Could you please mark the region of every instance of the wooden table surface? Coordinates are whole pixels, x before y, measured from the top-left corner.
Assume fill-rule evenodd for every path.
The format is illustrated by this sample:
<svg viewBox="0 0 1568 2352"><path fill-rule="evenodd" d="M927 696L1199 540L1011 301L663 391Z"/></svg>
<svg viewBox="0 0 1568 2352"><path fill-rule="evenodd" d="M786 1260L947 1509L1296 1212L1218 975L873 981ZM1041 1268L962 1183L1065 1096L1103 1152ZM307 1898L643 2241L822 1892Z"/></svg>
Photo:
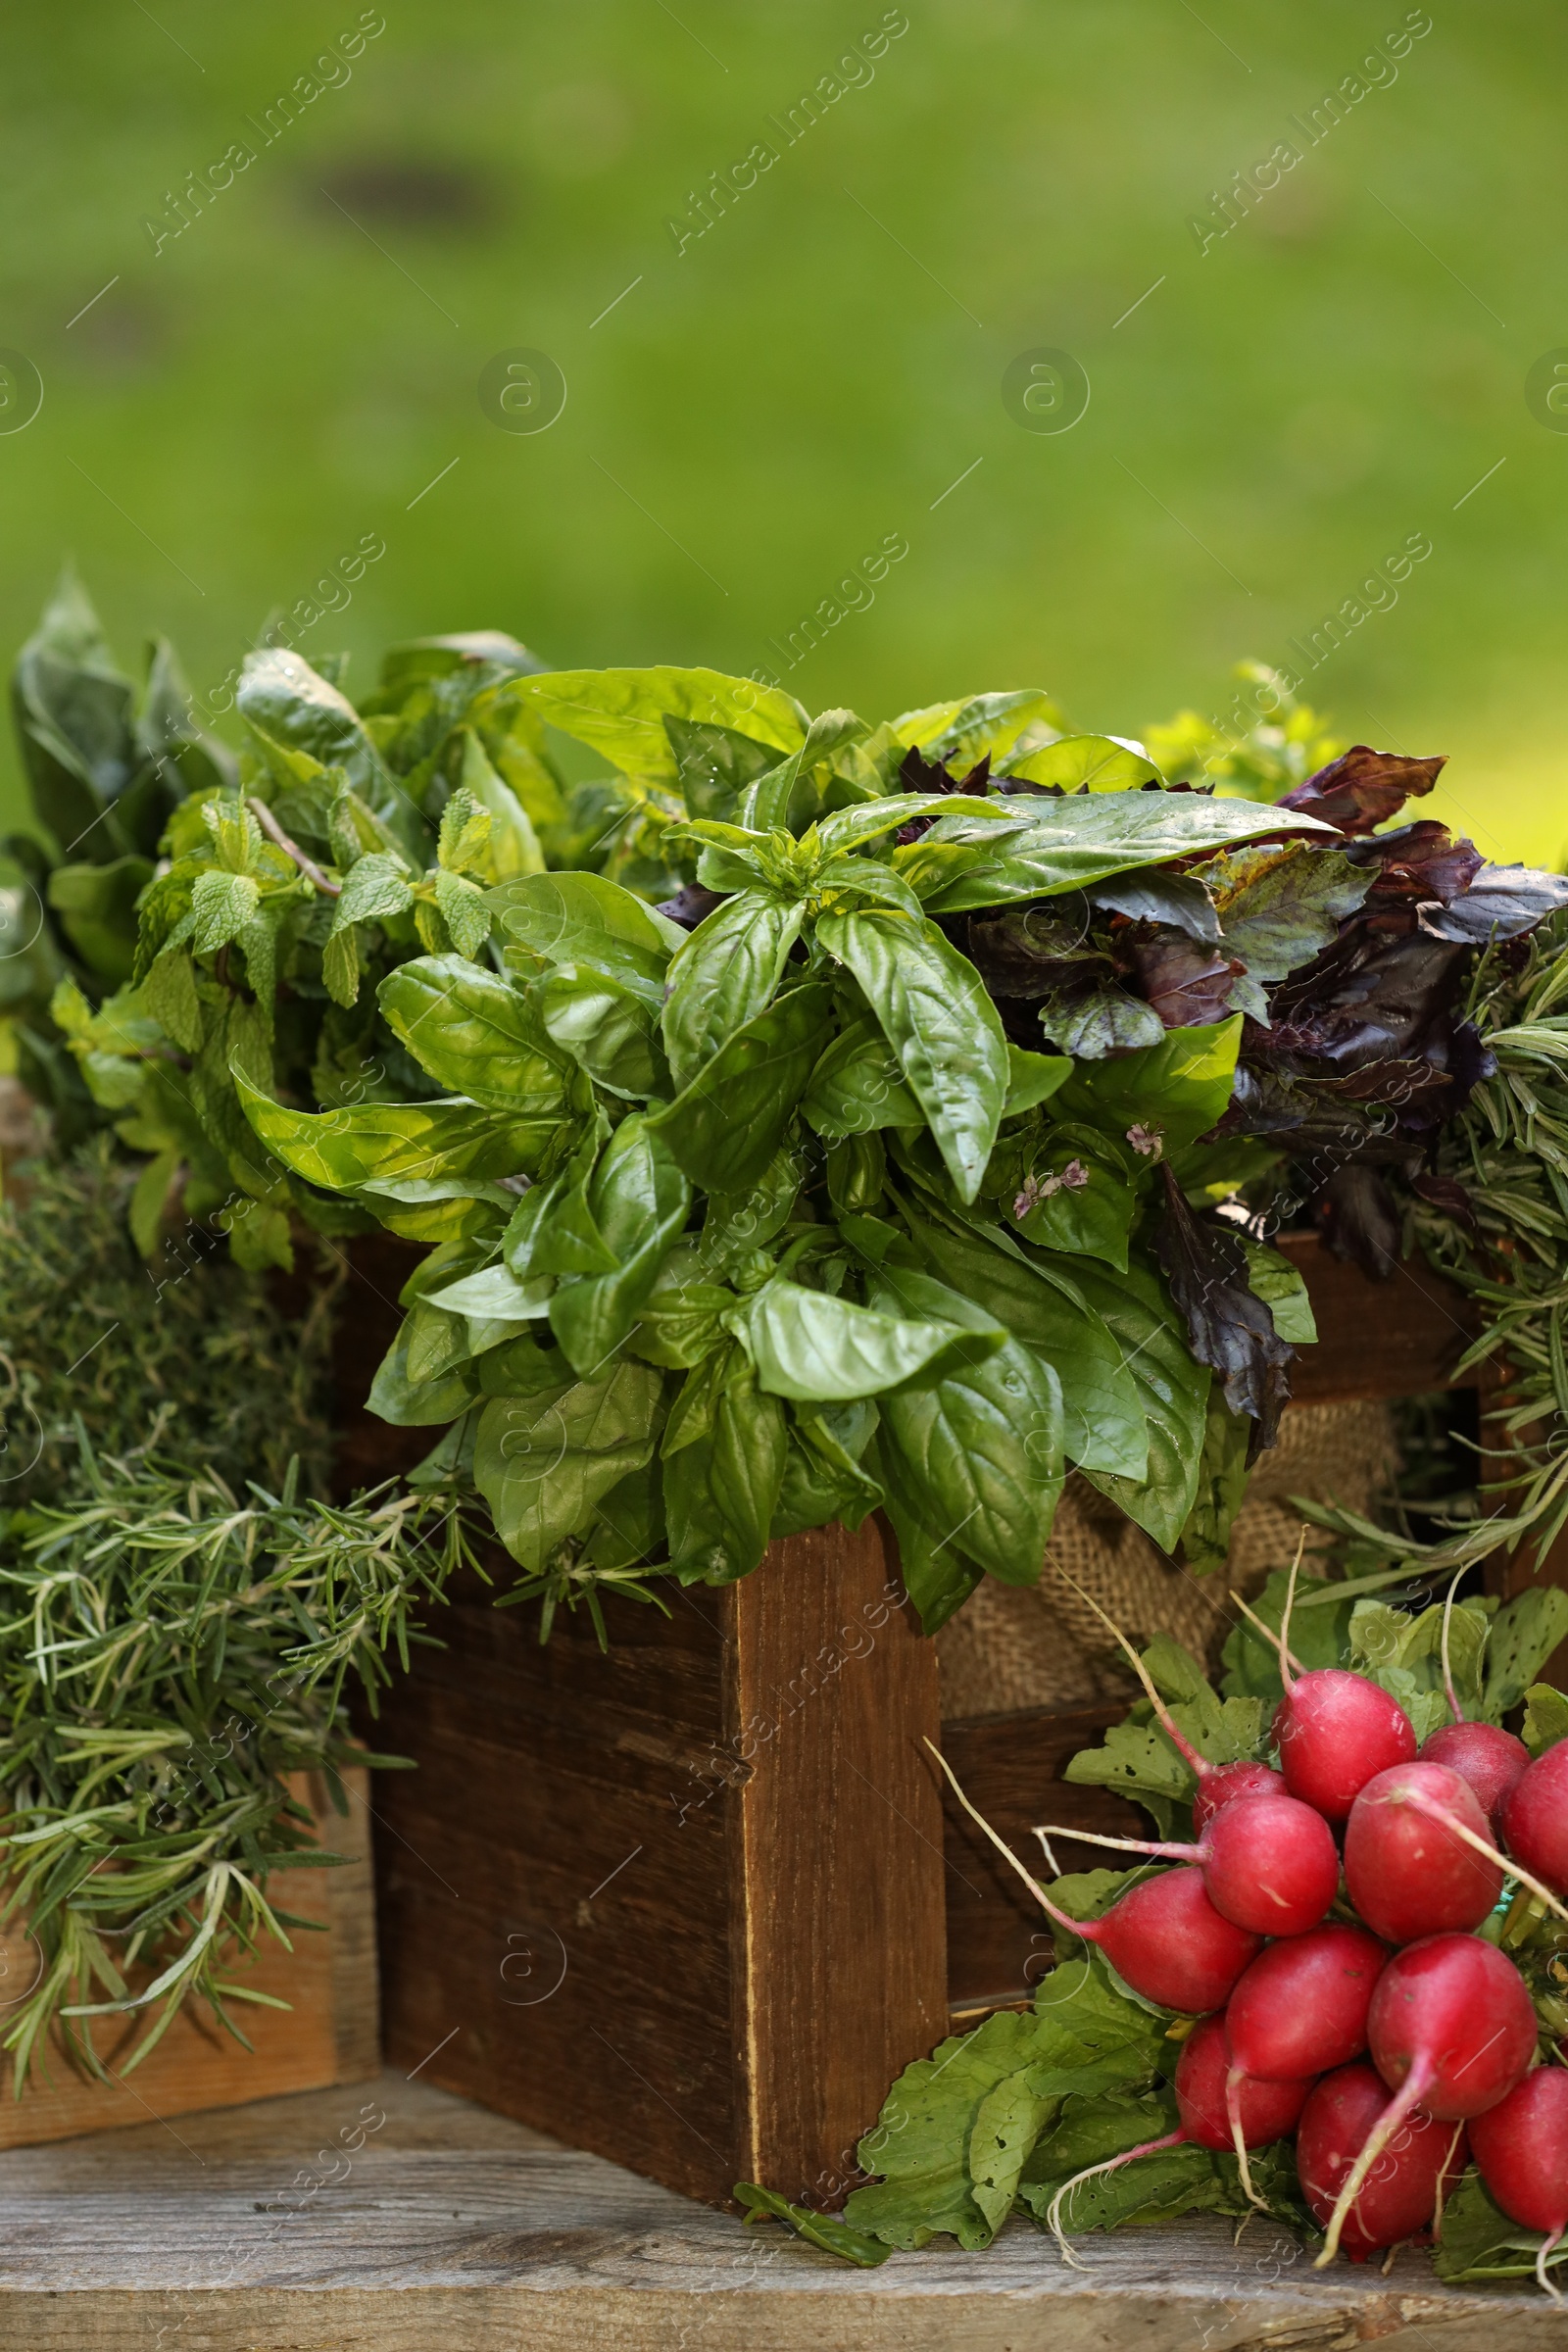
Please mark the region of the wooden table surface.
<svg viewBox="0 0 1568 2352"><path fill-rule="evenodd" d="M398 2074L374 2082L0 2155L0 2346L7 2352L1343 2352L1373 2339L1396 2339L1411 2352L1562 2352L1561 2311L1533 2296L1441 2288L1423 2255L1402 2254L1388 2279L1366 2267L1314 2275L1289 2239L1260 2225L1234 2246L1228 2224L1081 2239L1082 2272L1064 2268L1048 2238L1015 2222L987 2255L961 2255L949 2241L858 2273L767 2226L750 2232L734 2220Z"/></svg>

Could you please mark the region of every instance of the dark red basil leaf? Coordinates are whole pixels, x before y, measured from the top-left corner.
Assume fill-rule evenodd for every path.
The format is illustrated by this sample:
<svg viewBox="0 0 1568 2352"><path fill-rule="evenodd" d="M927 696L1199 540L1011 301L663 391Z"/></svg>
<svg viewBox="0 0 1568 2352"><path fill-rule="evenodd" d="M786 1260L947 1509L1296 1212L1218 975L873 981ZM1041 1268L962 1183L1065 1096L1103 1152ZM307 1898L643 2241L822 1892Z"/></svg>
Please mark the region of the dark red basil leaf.
<svg viewBox="0 0 1568 2352"><path fill-rule="evenodd" d="M1153 1244L1174 1301L1186 1321L1193 1355L1221 1375L1228 1408L1235 1414L1249 1414L1257 1425L1253 1452L1275 1445L1280 1414L1290 1396L1289 1369L1295 1350L1275 1331L1271 1309L1248 1287L1246 1255L1238 1237L1214 1221L1196 1217L1167 1164L1161 1168L1167 1204Z"/></svg>
<svg viewBox="0 0 1568 2352"><path fill-rule="evenodd" d="M1419 759L1376 751L1365 745L1355 745L1284 797L1278 806L1316 816L1348 835L1366 835L1393 816L1408 798L1429 794L1446 760L1446 755Z"/></svg>

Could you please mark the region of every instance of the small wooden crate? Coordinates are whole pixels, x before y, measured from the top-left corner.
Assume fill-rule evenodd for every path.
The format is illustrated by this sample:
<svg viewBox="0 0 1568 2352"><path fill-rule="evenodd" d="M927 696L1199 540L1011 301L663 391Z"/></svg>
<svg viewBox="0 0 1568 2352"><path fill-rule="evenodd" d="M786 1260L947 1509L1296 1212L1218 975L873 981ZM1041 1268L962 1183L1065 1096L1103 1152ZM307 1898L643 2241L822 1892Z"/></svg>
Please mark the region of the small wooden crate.
<svg viewBox="0 0 1568 2352"><path fill-rule="evenodd" d="M235 2019L255 2046L249 2052L210 2017L203 2004L190 2001L143 2064L123 2078L116 2072L146 2021L138 2018L95 2020L95 2043L116 2080L105 2085L77 2072L57 2036L45 2054L47 2072L35 2062L20 2101L11 2095L10 2059L0 2080L0 2147L29 2145L292 2092L368 2080L379 2067L379 2027L368 1772L357 1768L344 1776L351 1802L347 1819L335 1812L312 1775L294 1785L314 1807L320 1845L346 1857L343 1867L279 1871L268 1884L273 1906L326 1924L327 1933L292 1931L293 1953L266 1937L249 1969L235 1964L233 1979L291 2004L287 2011L235 2002ZM22 1932L0 1936L0 2019L36 1977L38 1947Z"/></svg>
<svg viewBox="0 0 1568 2352"><path fill-rule="evenodd" d="M447 1646L422 1653L386 1701L376 1738L420 1765L380 1785L378 1897L388 2056L423 2078L712 2202L745 2178L821 2204L839 2201L856 2179L854 2149L895 2075L959 2019L1028 1994L1049 1953L1029 1896L940 1788L924 1740L941 1741L977 1800L1015 1845L1038 1819L1124 1832L1144 1818L1112 1794L1059 1783L1063 1764L1120 1714L1118 1707L1041 1711L943 1726L934 1654L903 1601L893 1541L873 1520L856 1538L835 1527L777 1543L755 1575L724 1591L668 1592L670 1614L612 1601L606 1656L583 1620L559 1617L549 1644L476 1585L431 1625ZM1417 1266L1375 1288L1307 1237L1285 1245L1304 1275L1322 1337L1296 1367L1301 1402L1391 1397L1443 1388L1471 1332L1463 1299ZM427 1432L376 1432L354 1410L396 1325L401 1267L380 1243L361 1261L339 1372L350 1457L360 1476L386 1475ZM1063 1867L1093 1867L1103 1856L1062 1841Z"/></svg>

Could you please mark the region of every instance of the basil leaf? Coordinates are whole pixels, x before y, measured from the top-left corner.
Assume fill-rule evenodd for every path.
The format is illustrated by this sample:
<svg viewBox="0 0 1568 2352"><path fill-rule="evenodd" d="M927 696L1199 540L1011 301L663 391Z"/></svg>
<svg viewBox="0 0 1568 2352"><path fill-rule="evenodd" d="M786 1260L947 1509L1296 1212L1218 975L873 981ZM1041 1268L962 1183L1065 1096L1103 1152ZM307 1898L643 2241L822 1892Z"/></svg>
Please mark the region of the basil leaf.
<svg viewBox="0 0 1568 2352"><path fill-rule="evenodd" d="M309 775L316 766L340 768L349 784L379 814L386 816L392 785L370 737L353 705L295 653L271 646L245 658L235 705L260 744L270 769L283 782Z"/></svg>
<svg viewBox="0 0 1568 2352"><path fill-rule="evenodd" d="M784 1407L778 1399L761 1394L742 1349L734 1345L727 1355L687 1376L688 1383L706 1383L712 1392L710 1420L703 1432L664 1458L664 1491L671 1567L685 1582L728 1583L754 1570L767 1546L783 1480L789 1439Z"/></svg>
<svg viewBox="0 0 1568 2352"><path fill-rule="evenodd" d="M1149 1448L1148 1467L1139 1481L1089 1470L1093 1482L1167 1552L1173 1551L1196 1496L1205 1432L1207 1404L1212 1376L1208 1367L1196 1362L1189 1351L1184 1324L1156 1276L1136 1261L1115 1278L1087 1259L1071 1260L1072 1279L1123 1348L1125 1365L1135 1382L1147 1418Z"/></svg>
<svg viewBox="0 0 1568 2352"><path fill-rule="evenodd" d="M769 890L749 889L717 907L689 937L671 962L662 1018L663 1041L676 1086L686 1087L722 1044L771 1003L804 918L804 903L787 901Z"/></svg>
<svg viewBox="0 0 1568 2352"><path fill-rule="evenodd" d="M962 819L941 818L921 840L891 852L891 864L921 893L929 913L948 913L1058 893L1109 875L1277 832L1288 815L1295 819L1286 829L1323 833L1330 830L1315 821L1303 826L1295 813L1240 801L1222 801L1186 793L1119 791L1074 795L1054 801L1000 795L991 806L1006 817L1027 819L1026 829L1005 839L989 839ZM964 845L963 866L955 872L942 855L957 837ZM927 859L942 873L940 886L928 894L920 879Z"/></svg>
<svg viewBox="0 0 1568 2352"><path fill-rule="evenodd" d="M405 1104L373 1103L318 1114L299 1113L270 1101L235 1068L232 1074L241 1104L257 1136L294 1174L328 1191L341 1191L394 1177L419 1177L440 1168L445 1174L495 1177L513 1174L538 1160L556 1132L558 1121L508 1115L466 1100Z"/></svg>
<svg viewBox="0 0 1568 2352"><path fill-rule="evenodd" d="M1054 1102L1059 1117L1096 1126L1121 1140L1135 1127L1163 1147L1166 1157L1190 1146L1217 1122L1230 1102L1242 1026L1240 1014L1215 1024L1172 1030L1148 1049L1076 1069Z"/></svg>
<svg viewBox="0 0 1568 2352"><path fill-rule="evenodd" d="M1304 842L1279 847L1254 848L1212 860L1202 871L1217 906L1225 953L1244 961L1254 988L1279 982L1335 939L1341 920L1360 908L1377 877L1375 868L1358 869L1348 858ZM1266 1007L1258 1003L1247 1007L1267 1026Z"/></svg>
<svg viewBox="0 0 1568 2352"><path fill-rule="evenodd" d="M1037 1106L1054 1096L1072 1074L1072 1061L1067 1055L1050 1055L1019 1048L1009 1043L1007 1047L1009 1081L1003 1114L1004 1119L1013 1118Z"/></svg>
<svg viewBox="0 0 1568 2352"><path fill-rule="evenodd" d="M1114 738L1092 734L1062 736L1050 745L1007 760L1004 770L1008 781L1021 780L1061 792L1102 792L1133 790L1162 781L1158 768L1142 751Z"/></svg>
<svg viewBox="0 0 1568 2352"><path fill-rule="evenodd" d="M710 1193L699 1244L699 1264L705 1278L725 1280L753 1253L765 1247L788 1222L796 1202L803 1178L803 1163L797 1152L783 1149L747 1190L736 1194Z"/></svg>
<svg viewBox="0 0 1568 2352"><path fill-rule="evenodd" d="M629 1336L670 1249L684 1225L692 1201L688 1182L639 1113L633 1113L616 1129L594 1170L587 1191L587 1207L598 1235L613 1262L612 1271L565 1278L552 1296L548 1311L552 1327L572 1367L584 1378L592 1377Z"/></svg>
<svg viewBox="0 0 1568 2352"><path fill-rule="evenodd" d="M569 1054L601 1088L622 1098L643 1100L671 1093L669 1074L658 1033L656 1012L643 994L601 971L565 964L534 984L529 997L550 1039L564 1052Z"/></svg>
<svg viewBox="0 0 1568 2352"><path fill-rule="evenodd" d="M733 816L748 787L776 764L776 747L727 726L683 719L666 712L662 722L676 760L679 789L690 818L724 819Z"/></svg>
<svg viewBox="0 0 1568 2352"><path fill-rule="evenodd" d="M774 1540L838 1520L853 1532L885 1500L883 1488L849 1448L830 1418L836 1407L823 1414L798 1410L792 1417L784 1477L770 1531Z"/></svg>
<svg viewBox="0 0 1568 2352"><path fill-rule="evenodd" d="M600 875L584 872L554 872L521 876L492 889L485 898L501 933L516 947L551 963L601 971L647 998L656 1006L662 1002L670 955L686 943L686 932L630 892Z"/></svg>
<svg viewBox="0 0 1568 2352"><path fill-rule="evenodd" d="M707 669L656 666L553 672L512 682L508 692L540 719L609 757L623 772L677 783L680 769L663 721L668 717L729 728L788 754L802 743L808 727L801 706L783 692Z"/></svg>
<svg viewBox="0 0 1568 2352"><path fill-rule="evenodd" d="M492 1397L479 1415L473 1473L507 1550L531 1574L540 1574L562 1540L589 1533L597 1504L619 1481L651 1459L659 1419L663 1376L653 1367L622 1360L598 1380L585 1380L535 1396Z"/></svg>
<svg viewBox="0 0 1568 2352"><path fill-rule="evenodd" d="M814 771L835 753L871 733L868 727L852 710L837 709L820 713L811 719L804 742L783 761L777 764L749 789L742 804L741 822L759 831L804 832L822 804Z"/></svg>
<svg viewBox="0 0 1568 2352"><path fill-rule="evenodd" d="M819 917L816 928L819 944L852 971L868 1001L924 1114L962 1200L973 1200L995 1142L1011 1074L1000 1019L972 965L955 951L934 924L878 908Z"/></svg>
<svg viewBox="0 0 1568 2352"><path fill-rule="evenodd" d="M808 983L787 992L724 1042L676 1101L650 1118L688 1176L710 1193L746 1193L762 1178L778 1150L822 1044L822 1034L831 1006L831 992L824 984Z"/></svg>
<svg viewBox="0 0 1568 2352"><path fill-rule="evenodd" d="M1211 946L1219 944L1219 917L1205 881L1198 874L1177 873L1155 868L1094 886L1090 894L1096 906L1140 920L1166 924L1186 932L1191 938ZM1213 866L1203 869L1212 875Z"/></svg>
<svg viewBox="0 0 1568 2352"><path fill-rule="evenodd" d="M1088 1262L1075 1259L1047 1269L1006 1244L1004 1237L956 1220L928 1221L906 1210L914 1237L933 1272L1004 1325L1055 1372L1062 1394L1064 1453L1084 1469L1142 1479L1149 1461L1149 1430L1142 1397L1119 1340L1073 1278Z"/></svg>
<svg viewBox="0 0 1568 2352"><path fill-rule="evenodd" d="M944 1527L930 1527L900 1494L900 1459L879 1431L871 1459L884 1487L886 1512L898 1544L900 1573L926 1635L936 1634L970 1597L983 1579L984 1569L965 1558L946 1536Z"/></svg>
<svg viewBox="0 0 1568 2352"><path fill-rule="evenodd" d="M560 1119L567 1106L563 1055L545 1031L538 1009L525 994L462 956L415 958L387 975L377 990L377 1004L396 1037L438 1084L474 1102L536 1118Z"/></svg>
<svg viewBox="0 0 1568 2352"><path fill-rule="evenodd" d="M537 1276L527 1283L520 1282L505 1264L486 1266L427 1295L431 1303L452 1314L483 1321L525 1321L546 1314L554 1283L550 1276Z"/></svg>
<svg viewBox="0 0 1568 2352"><path fill-rule="evenodd" d="M418 1376L410 1369L410 1348L415 1334L414 1317L408 1316L376 1372L367 1401L368 1409L385 1422L398 1426L431 1426L450 1423L466 1410L472 1396L472 1380L460 1368Z"/></svg>
<svg viewBox="0 0 1568 2352"><path fill-rule="evenodd" d="M1221 1385L1211 1383L1194 1502L1180 1533L1179 1547L1184 1563L1198 1575L1223 1568L1228 1555L1232 1529L1250 1483L1250 1455L1253 1425L1249 1415L1231 1413Z"/></svg>
<svg viewBox="0 0 1568 2352"><path fill-rule="evenodd" d="M986 693L907 713L893 722L893 731L900 742L920 747L930 760L943 761L956 772L971 767L989 753L994 768L1007 754L1035 749L1062 733L1065 723L1056 703L1044 690L1017 690Z"/></svg>
<svg viewBox="0 0 1568 2352"><path fill-rule="evenodd" d="M978 1337L956 1327L956 1322L879 1312L777 1277L751 1297L739 1325L757 1368L759 1385L765 1393L809 1401L845 1402L875 1396L966 1352L988 1353L1001 1344L1004 1335L998 1326L984 1324Z"/></svg>
<svg viewBox="0 0 1568 2352"><path fill-rule="evenodd" d="M1304 1282L1297 1268L1282 1253L1238 1234L1247 1263L1249 1288L1270 1307L1276 1335L1295 1346L1315 1344L1319 1335Z"/></svg>
<svg viewBox="0 0 1568 2352"><path fill-rule="evenodd" d="M1055 1124L1046 1130L1040 1149L1032 1154L1029 1173L1007 1210L1013 1223L1036 1247L1100 1259L1121 1272L1126 1270L1129 1238L1140 1202L1128 1176L1127 1156L1096 1128Z"/></svg>
<svg viewBox="0 0 1568 2352"><path fill-rule="evenodd" d="M1032 1584L1038 1580L1063 1477L1061 1389L1046 1361L1009 1338L981 1355L977 1348L1000 1334L968 1299L929 1277L888 1269L873 1285L876 1303L933 1317L944 1315L968 1326L969 1355L956 1350L880 1401L887 1453L899 1489L928 1526L936 1526L964 1555L1005 1583Z"/></svg>
<svg viewBox="0 0 1568 2352"><path fill-rule="evenodd" d="M904 1082L898 1060L876 1022L868 1014L847 1025L817 1062L802 1103L803 1116L819 1135L834 1140L889 1126L921 1127L924 1118L920 1105Z"/></svg>

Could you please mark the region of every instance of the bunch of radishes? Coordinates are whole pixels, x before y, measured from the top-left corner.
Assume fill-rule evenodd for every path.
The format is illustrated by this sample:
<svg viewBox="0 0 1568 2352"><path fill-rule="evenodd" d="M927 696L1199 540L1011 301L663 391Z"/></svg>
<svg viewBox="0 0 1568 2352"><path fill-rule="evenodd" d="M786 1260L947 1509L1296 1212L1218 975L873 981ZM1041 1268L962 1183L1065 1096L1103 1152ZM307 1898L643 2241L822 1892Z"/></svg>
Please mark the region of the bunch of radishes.
<svg viewBox="0 0 1568 2352"><path fill-rule="evenodd" d="M1568 2072L1557 2049L1541 2056L1536 2011L1518 1968L1477 1931L1497 1906L1506 1875L1568 1920L1568 1740L1531 1760L1523 1742L1497 1727L1459 1720L1433 1733L1419 1753L1410 1718L1374 1681L1341 1668L1301 1671L1288 1649L1289 1609L1279 1641L1285 1693L1273 1721L1280 1770L1250 1760L1213 1767L1184 1738L1134 1656L1162 1726L1197 1776L1194 1844L1093 1838L1181 1864L1136 1885L1096 1921L1074 1921L1029 1880L1053 1920L1097 1946L1131 1990L1164 2008L1197 2015L1174 2075L1178 2130L1078 2176L1056 2194L1049 2219L1057 2235L1073 2193L1086 2180L1181 2141L1237 2151L1245 2192L1254 2198L1247 2152L1294 2133L1300 2190L1327 2232L1320 2265L1342 2246L1355 2258L1437 2229L1446 2194L1471 2157L1501 2210L1526 2229L1545 2232L1536 2271L1549 2292L1545 2259L1568 2228Z"/></svg>

